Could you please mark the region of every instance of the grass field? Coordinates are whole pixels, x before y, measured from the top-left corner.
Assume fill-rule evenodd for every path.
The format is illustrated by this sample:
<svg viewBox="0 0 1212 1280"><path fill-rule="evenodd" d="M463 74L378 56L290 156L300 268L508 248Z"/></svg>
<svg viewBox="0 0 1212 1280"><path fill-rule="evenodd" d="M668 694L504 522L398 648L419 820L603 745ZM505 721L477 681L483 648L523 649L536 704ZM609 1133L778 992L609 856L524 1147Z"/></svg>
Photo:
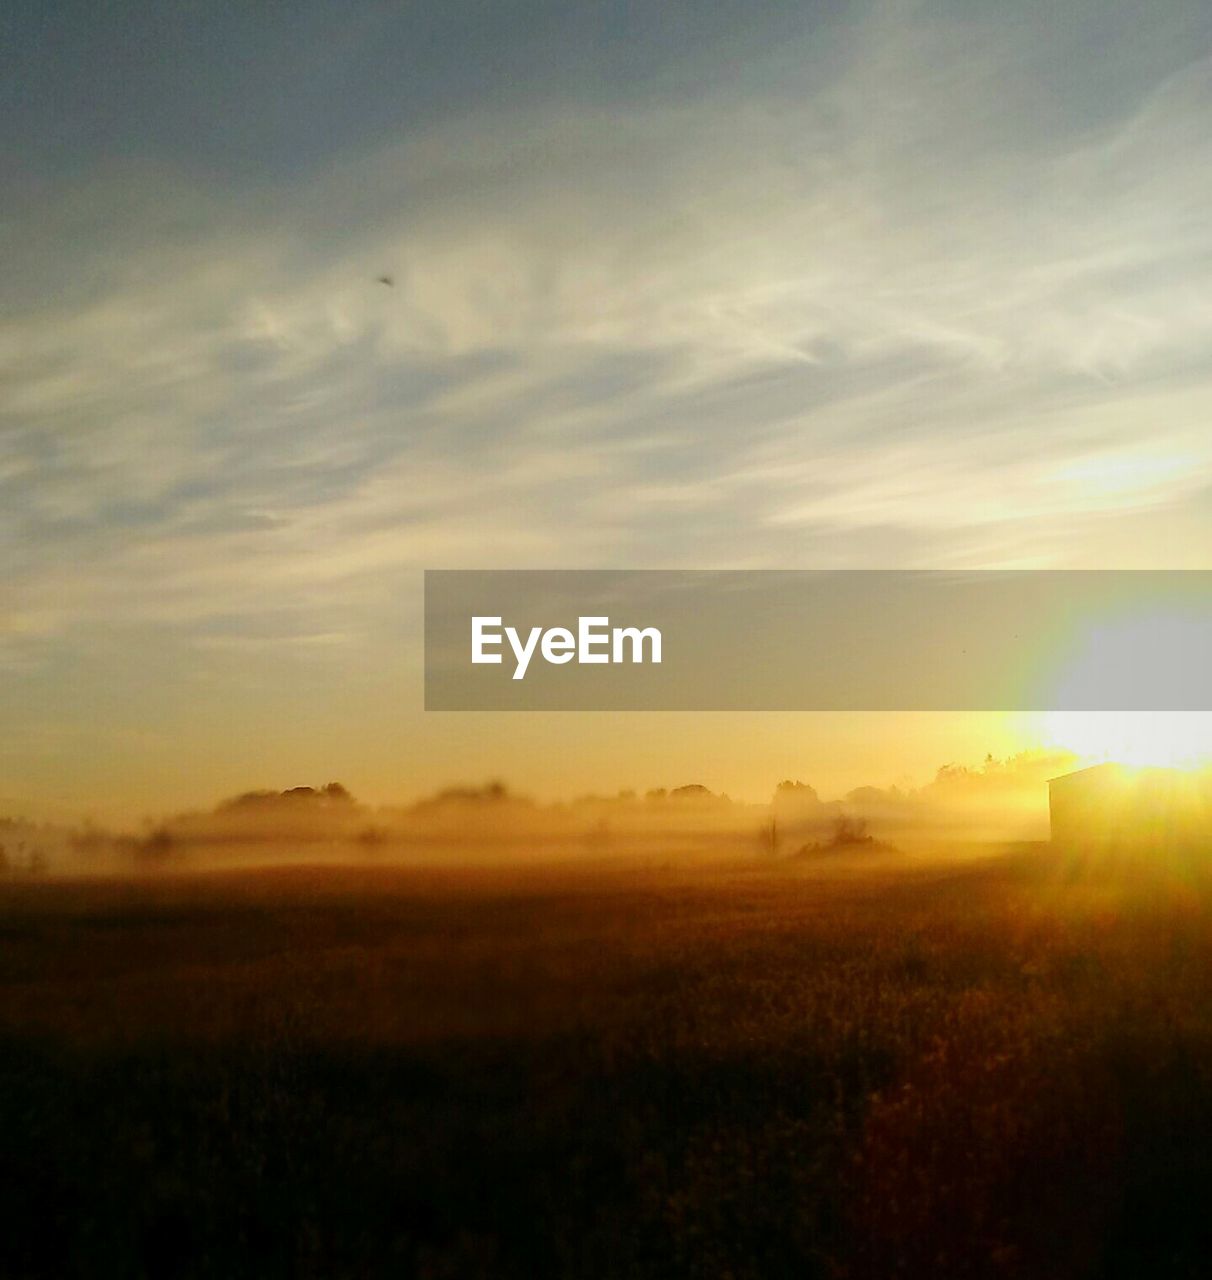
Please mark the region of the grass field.
<svg viewBox="0 0 1212 1280"><path fill-rule="evenodd" d="M1204 1276L1212 1241L1212 893L1204 880L1137 872L1075 874L1040 845L964 863L611 866L477 870L334 867L0 883L0 1276L814 1277Z"/></svg>

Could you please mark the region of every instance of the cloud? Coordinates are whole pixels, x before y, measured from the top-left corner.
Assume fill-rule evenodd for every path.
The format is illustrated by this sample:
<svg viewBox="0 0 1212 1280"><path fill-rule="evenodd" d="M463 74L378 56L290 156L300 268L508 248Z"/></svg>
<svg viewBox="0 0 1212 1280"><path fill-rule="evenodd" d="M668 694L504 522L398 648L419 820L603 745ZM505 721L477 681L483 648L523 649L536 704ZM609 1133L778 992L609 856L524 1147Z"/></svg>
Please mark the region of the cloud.
<svg viewBox="0 0 1212 1280"><path fill-rule="evenodd" d="M804 38L762 51L742 72L671 94L540 97L491 112L481 105L315 167L215 182L159 159L107 164L25 203L6 235L20 262L0 327L5 449L0 485L9 635L53 637L94 622L177 627L205 638L215 618L247 638L352 636L384 625L425 566L1068 563L1074 545L1112 548L1116 523L1203 504L1212 483L1208 388L1200 357L1212 338L1206 186L1212 64L1154 42L1134 57L1117 44L1125 91L1094 98L1084 71L1058 89L1046 31L924 7L877 6L816 49ZM1162 536L1141 552L1163 564L1172 549Z"/></svg>

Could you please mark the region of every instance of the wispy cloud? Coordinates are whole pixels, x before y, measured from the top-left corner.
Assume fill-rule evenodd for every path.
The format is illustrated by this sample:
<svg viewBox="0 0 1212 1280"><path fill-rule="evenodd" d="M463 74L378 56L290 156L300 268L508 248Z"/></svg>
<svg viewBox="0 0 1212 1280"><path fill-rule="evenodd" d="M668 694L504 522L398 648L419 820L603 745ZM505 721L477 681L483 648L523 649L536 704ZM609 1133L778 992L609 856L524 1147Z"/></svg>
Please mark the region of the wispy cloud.
<svg viewBox="0 0 1212 1280"><path fill-rule="evenodd" d="M1116 558L1115 525L1187 506L1198 517L1212 484L1206 351L1212 339L1212 226L1206 219L1212 65L1174 48L1095 102L1030 104L1052 87L1048 31L1033 36L994 17L944 20L926 7L879 6L840 34L825 61L805 42L767 51L743 73L684 95L523 103L491 115L480 109L301 173L220 185L152 163L96 172L70 194L32 202L6 235L23 262L0 328L4 388L0 507L11 636L51 635L94 620L200 629L203 644L208 618L241 619L251 645L267 615L307 644L379 623L424 565L1000 563L1027 555L1059 563ZM1173 549L1144 525L1142 553L1163 564Z"/></svg>

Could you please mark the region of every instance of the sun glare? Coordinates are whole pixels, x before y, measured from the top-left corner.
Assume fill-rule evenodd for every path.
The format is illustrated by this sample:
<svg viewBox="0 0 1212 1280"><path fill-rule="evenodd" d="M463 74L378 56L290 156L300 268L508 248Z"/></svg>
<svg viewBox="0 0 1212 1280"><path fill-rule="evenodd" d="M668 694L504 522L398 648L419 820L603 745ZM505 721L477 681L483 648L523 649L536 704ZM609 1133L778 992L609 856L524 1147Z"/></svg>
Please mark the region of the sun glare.
<svg viewBox="0 0 1212 1280"><path fill-rule="evenodd" d="M1134 766L1198 767L1212 760L1212 712L1092 712L1060 711L1048 713L1043 717L1043 736L1047 745L1070 751L1088 764L1111 760Z"/></svg>

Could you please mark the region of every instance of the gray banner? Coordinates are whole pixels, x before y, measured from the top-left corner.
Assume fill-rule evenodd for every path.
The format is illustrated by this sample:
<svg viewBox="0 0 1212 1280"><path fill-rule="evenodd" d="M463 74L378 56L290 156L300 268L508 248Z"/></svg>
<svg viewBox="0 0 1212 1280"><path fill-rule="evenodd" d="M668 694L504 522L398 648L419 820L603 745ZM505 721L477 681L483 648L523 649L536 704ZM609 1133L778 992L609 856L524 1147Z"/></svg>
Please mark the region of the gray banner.
<svg viewBox="0 0 1212 1280"><path fill-rule="evenodd" d="M445 710L1209 710L1212 701L1212 571L492 571L430 570L425 575L426 708Z"/></svg>

